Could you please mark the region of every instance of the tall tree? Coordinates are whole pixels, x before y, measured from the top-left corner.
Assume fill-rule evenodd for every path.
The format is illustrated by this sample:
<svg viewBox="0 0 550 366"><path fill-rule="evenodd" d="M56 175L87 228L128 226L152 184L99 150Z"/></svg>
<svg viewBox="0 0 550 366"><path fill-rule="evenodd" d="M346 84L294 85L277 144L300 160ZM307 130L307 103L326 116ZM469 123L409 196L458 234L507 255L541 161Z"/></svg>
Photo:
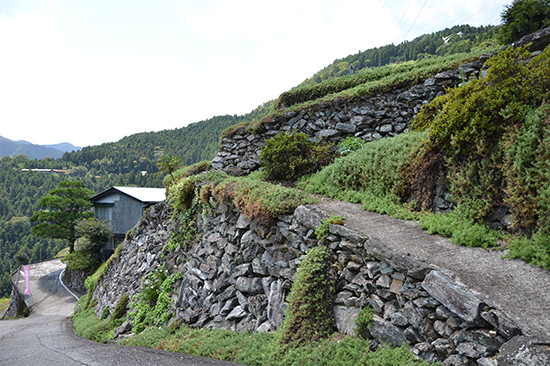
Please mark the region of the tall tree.
<svg viewBox="0 0 550 366"><path fill-rule="evenodd" d="M93 214L91 210L92 204L89 199L94 192L86 187L84 183L80 181L63 181L57 184L57 188L50 191L48 195L41 197L37 205L45 210L36 211L31 218L32 222L39 223L30 230L35 236L51 238L65 239L69 241L69 251L74 252L74 243L77 237L76 225L79 220L92 217Z"/></svg>
<svg viewBox="0 0 550 366"><path fill-rule="evenodd" d="M549 25L550 15L550 0L515 0L511 5L507 6L501 15L503 24L498 34L499 41L503 44L509 44L518 40L525 35L529 34Z"/></svg>

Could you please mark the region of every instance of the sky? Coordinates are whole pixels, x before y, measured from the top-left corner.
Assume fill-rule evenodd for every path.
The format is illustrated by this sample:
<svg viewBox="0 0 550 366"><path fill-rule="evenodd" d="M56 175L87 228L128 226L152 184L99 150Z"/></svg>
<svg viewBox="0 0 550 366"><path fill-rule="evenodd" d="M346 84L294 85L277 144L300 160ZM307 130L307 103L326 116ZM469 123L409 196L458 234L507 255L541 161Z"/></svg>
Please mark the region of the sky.
<svg viewBox="0 0 550 366"><path fill-rule="evenodd" d="M404 41L460 24L476 26L501 24L500 14L510 0L149 0L0 0L0 136L13 140L26 140L36 144L52 144L66 142L83 147L113 141L135 133L178 128L219 115L244 114L297 85L337 59L371 48Z"/></svg>

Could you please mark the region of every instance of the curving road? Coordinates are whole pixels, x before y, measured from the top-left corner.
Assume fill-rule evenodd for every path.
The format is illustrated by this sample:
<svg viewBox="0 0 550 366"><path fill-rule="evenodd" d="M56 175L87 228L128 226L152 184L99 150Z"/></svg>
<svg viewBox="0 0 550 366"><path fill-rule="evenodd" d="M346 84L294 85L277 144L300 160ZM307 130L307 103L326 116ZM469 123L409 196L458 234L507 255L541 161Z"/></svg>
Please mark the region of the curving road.
<svg viewBox="0 0 550 366"><path fill-rule="evenodd" d="M64 266L59 260L31 265L31 284L32 302L31 315L25 319L8 320L0 321L0 365L20 366L35 365L107 365L111 366L126 365L186 365L209 366L234 365L229 363L183 354L160 351L145 348L122 346L114 344L103 344L94 342L76 335L73 330L72 322L66 318L73 310L76 300L60 282L60 275Z"/></svg>

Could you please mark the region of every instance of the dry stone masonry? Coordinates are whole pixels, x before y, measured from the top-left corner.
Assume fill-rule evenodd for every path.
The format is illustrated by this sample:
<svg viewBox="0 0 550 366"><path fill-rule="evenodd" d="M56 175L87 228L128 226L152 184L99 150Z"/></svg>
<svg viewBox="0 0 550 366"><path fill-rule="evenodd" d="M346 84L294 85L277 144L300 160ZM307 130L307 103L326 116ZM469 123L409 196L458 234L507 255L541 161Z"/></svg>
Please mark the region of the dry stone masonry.
<svg viewBox="0 0 550 366"><path fill-rule="evenodd" d="M492 358L502 346L523 332L503 312L487 305L466 289L456 284L444 274L410 257L397 255L387 250L381 243L345 226L331 224L329 237L320 240L315 237L314 230L326 216L317 206L299 206L292 215L282 216L275 224L267 225L247 220L231 203L221 202L212 207L210 213L199 217L197 241L190 250L162 251L177 223L171 220L171 209L165 202L155 206L138 224L124 245L121 255L113 261L92 295L97 299L96 313L99 317L106 306L113 308L124 293L134 296L141 289L141 279L163 263L170 273L182 273L182 278L176 285L173 297L173 320L179 319L195 327L267 332L276 330L282 323L286 306L285 299L290 290L299 264L309 249L318 245L325 245L332 250L335 266L338 270L334 308L337 330L349 334L354 333L356 315L364 307L371 307L375 313L370 331L374 346L380 341L398 346L406 342L418 356L430 361L444 361L444 365L496 364ZM127 326L118 332L130 331Z"/></svg>
<svg viewBox="0 0 550 366"><path fill-rule="evenodd" d="M370 141L393 136L406 131L409 123L416 115L424 104L428 103L437 96L445 93L445 89L457 86L472 76L482 77L484 63L497 52L482 55L477 61L461 65L458 69L442 72L430 77L420 84L400 86L386 93L364 96L359 100L353 101L338 99L318 104L309 110L289 111L262 124L254 134L248 134L245 127L239 128L230 135L222 138L220 150L212 162L213 168L223 170L232 175L245 175L259 168L258 156L265 141L282 131L294 131L306 133L310 138L337 143L350 135ZM528 49L536 55L550 43L550 28L546 28L522 38L511 46L516 47L530 45Z"/></svg>
<svg viewBox="0 0 550 366"><path fill-rule="evenodd" d="M266 140L283 131L293 131L302 132L314 139L336 143L351 135L368 141L394 136L407 130L408 124L420 110L423 105L428 103L438 95L444 94L445 88L457 86L466 78L473 76L478 77L488 56L485 56L474 62L462 65L460 69L438 73L420 85L398 87L387 93L363 97L359 101L351 102L340 99L322 103L308 111L290 111L263 123L255 134L247 134L245 127L238 128L231 136L222 138L220 151L213 160L213 168L222 170L234 175L246 175L259 167L258 156Z"/></svg>

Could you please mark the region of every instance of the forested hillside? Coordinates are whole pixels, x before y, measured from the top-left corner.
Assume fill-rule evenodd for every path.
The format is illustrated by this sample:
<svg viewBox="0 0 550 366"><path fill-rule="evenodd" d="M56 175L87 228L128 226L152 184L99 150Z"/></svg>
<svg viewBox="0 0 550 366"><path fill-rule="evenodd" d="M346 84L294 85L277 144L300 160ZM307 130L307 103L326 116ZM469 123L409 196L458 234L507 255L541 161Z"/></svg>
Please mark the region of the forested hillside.
<svg viewBox="0 0 550 366"><path fill-rule="evenodd" d="M64 154L62 160L81 166L99 174L112 173L127 173L137 171L157 172L156 164L161 156L168 154L180 157L183 164L188 165L204 160L209 160L213 158L218 150L219 137L222 131L233 125L263 117L271 110L272 102L268 102L248 114L240 116L234 115L217 116L207 120L191 124L182 128L157 132L144 132L125 137L117 142L103 144L95 146L86 147L79 151Z"/></svg>
<svg viewBox="0 0 550 366"><path fill-rule="evenodd" d="M430 34L420 36L409 42L404 42L397 45L392 44L359 52L354 55L350 55L344 58L335 60L332 64L324 68L302 83L300 86L316 84L328 79L349 75L351 65L353 72L357 73L364 69L413 60L419 60L436 56L441 56L474 51L479 48L486 48L492 45L496 45L495 37L499 28L494 26L480 27L474 27L467 25L460 25Z"/></svg>

